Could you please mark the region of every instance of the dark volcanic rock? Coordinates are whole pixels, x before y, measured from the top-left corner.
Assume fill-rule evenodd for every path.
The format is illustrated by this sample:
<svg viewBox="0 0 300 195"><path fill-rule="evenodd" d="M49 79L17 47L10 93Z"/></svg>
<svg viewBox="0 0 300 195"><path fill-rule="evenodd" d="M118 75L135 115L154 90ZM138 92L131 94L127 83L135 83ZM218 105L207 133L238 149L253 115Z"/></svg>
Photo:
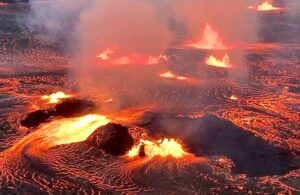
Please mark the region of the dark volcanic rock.
<svg viewBox="0 0 300 195"><path fill-rule="evenodd" d="M57 116L72 117L80 116L85 114L92 113L95 109L96 105L92 102L87 100L77 99L69 99L71 100L67 100L55 106Z"/></svg>
<svg viewBox="0 0 300 195"><path fill-rule="evenodd" d="M22 126L28 127L28 128L32 127L36 127L40 124L44 122L49 118L52 116L74 117L83 116L81 115L92 113L95 109L96 105L92 102L87 100L77 99L70 99L72 100L67 100L55 106L55 109L47 110L38 110L31 113L24 119L20 122Z"/></svg>
<svg viewBox="0 0 300 195"><path fill-rule="evenodd" d="M117 124L111 123L107 125L99 128L87 139L87 143L97 148L99 148L103 150L107 153L113 155L122 155L126 154L127 151L133 147L134 141L132 137L129 133L127 127Z"/></svg>
<svg viewBox="0 0 300 195"><path fill-rule="evenodd" d="M224 68L210 66L208 67L207 68L206 73L208 78L224 78L228 76L228 69Z"/></svg>
<svg viewBox="0 0 300 195"><path fill-rule="evenodd" d="M139 150L139 156L141 157L145 157L146 156L145 149L145 145L141 145L140 149Z"/></svg>
<svg viewBox="0 0 300 195"><path fill-rule="evenodd" d="M199 119L179 118L170 116L170 117L155 116L150 123L145 125L153 135L178 137L187 145L191 152L199 156L208 155L224 155L231 159L235 165L232 170L235 173L244 173L251 177L284 174L296 168L291 161L288 153L281 149L275 147L261 138L256 136L250 132L235 125L230 121L220 118L216 116L208 114Z"/></svg>
<svg viewBox="0 0 300 195"><path fill-rule="evenodd" d="M28 127L29 128L33 127L37 127L39 124L44 122L50 117L53 115L53 111L45 110L38 110L36 111L31 113L24 119L20 122L22 126Z"/></svg>

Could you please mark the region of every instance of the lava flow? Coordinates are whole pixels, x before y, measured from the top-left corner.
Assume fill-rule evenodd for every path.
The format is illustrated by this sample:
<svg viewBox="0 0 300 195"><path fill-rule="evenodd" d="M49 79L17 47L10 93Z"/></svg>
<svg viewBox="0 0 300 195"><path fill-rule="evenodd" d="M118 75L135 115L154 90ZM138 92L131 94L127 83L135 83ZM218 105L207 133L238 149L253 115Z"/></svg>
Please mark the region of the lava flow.
<svg viewBox="0 0 300 195"><path fill-rule="evenodd" d="M116 51L116 49L109 48L102 51L97 55L96 54L96 58L98 58L101 60L101 64L108 65L117 65L136 64L143 64L152 65L157 64L163 61L167 61L168 59L168 57L167 56L162 54L154 56L150 55L144 55L136 53L132 54L126 55L117 56Z"/></svg>
<svg viewBox="0 0 300 195"><path fill-rule="evenodd" d="M160 77L165 78L171 79L182 80L186 80L189 78L182 76L180 76L176 74L169 71L167 71L167 72L159 74Z"/></svg>
<svg viewBox="0 0 300 195"><path fill-rule="evenodd" d="M232 63L231 65L230 60L228 54L226 54L222 59L218 59L212 55L209 56L206 60L206 64L210 66L214 66L224 68L230 68L232 67Z"/></svg>
<svg viewBox="0 0 300 195"><path fill-rule="evenodd" d="M227 47L224 43L220 35L216 30L212 28L210 24L207 23L205 26L204 30L200 36L200 38L185 45L188 47L190 47L198 49L207 49L209 50L214 49L218 49L222 50L227 49Z"/></svg>
<svg viewBox="0 0 300 195"><path fill-rule="evenodd" d="M90 114L81 117L73 118L69 118L59 119L43 125L38 129L34 132L25 137L12 148L15 149L22 149L29 144L34 143L31 148L50 148L58 145L74 143L83 141L87 139L98 127L103 126L109 123L110 121L106 116L95 114ZM37 142L33 142L37 140Z"/></svg>
<svg viewBox="0 0 300 195"><path fill-rule="evenodd" d="M58 91L60 92L53 93L49 95L45 95L41 97L41 99L49 101L46 103L50 104L54 104L59 102L64 99L66 99L72 97L72 95L65 94L64 92Z"/></svg>
<svg viewBox="0 0 300 195"><path fill-rule="evenodd" d="M180 143L179 143L173 139L168 140L170 139L164 138L166 139L156 141L144 140L143 139L139 140L139 145L135 146L129 151L127 155L130 157L142 156L146 156L147 158L151 158L156 156L160 156L164 157L171 156L175 158L180 158L188 154L188 153L184 151Z"/></svg>

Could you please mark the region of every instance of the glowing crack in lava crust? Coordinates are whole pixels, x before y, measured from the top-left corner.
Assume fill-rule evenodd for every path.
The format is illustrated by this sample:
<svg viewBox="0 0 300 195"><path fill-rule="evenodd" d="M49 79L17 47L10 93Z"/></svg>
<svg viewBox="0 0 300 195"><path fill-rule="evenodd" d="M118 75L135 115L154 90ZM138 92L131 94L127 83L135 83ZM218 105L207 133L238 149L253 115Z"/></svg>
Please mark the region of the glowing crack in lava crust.
<svg viewBox="0 0 300 195"><path fill-rule="evenodd" d="M165 157L170 156L174 157L175 158L180 158L188 154L183 149L180 143L179 143L173 139L169 139L165 138L166 139L156 141L144 140L143 139L139 140L139 144L131 149L128 153L127 155L130 157L134 157L138 156L141 151L142 149L146 157L151 158L157 156Z"/></svg>

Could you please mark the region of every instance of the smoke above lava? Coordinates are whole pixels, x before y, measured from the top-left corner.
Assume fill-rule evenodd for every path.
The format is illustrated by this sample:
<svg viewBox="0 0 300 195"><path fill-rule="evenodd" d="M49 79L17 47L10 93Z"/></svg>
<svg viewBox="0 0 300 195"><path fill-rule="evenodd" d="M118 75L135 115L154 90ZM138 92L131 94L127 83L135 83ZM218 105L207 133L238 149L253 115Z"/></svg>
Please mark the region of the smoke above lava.
<svg viewBox="0 0 300 195"><path fill-rule="evenodd" d="M157 97L162 95L158 92L165 85L165 81L156 76L164 72L174 72L173 61L178 58L168 51L172 48L183 48L194 40L202 40L201 36L213 33L212 37L205 39L204 43L209 46L216 44L213 39L217 39L217 46L222 45L221 49L231 50L236 44L254 42L256 38L256 18L247 10L247 1L233 0L220 3L220 1L194 0L190 1L170 0L153 1L147 0L116 0L112 1L106 0L80 0L76 1L70 0L57 0L42 2L30 0L33 13L29 19L31 26L37 27L43 30L44 37L58 42L64 40L63 44L72 56L72 68L70 74L80 87L81 94L88 95L102 94L113 100L112 109L117 109L128 106L160 104ZM228 69L231 75L240 74L244 68L244 51L225 51L221 55L228 54L235 65L234 68ZM197 72L189 70L183 62L174 74L181 78L198 77ZM205 58L194 63L195 70L199 70L199 64L205 65ZM211 47L197 48L200 54L204 50L220 49ZM165 94L171 103L175 95ZM196 72L190 76L188 72Z"/></svg>

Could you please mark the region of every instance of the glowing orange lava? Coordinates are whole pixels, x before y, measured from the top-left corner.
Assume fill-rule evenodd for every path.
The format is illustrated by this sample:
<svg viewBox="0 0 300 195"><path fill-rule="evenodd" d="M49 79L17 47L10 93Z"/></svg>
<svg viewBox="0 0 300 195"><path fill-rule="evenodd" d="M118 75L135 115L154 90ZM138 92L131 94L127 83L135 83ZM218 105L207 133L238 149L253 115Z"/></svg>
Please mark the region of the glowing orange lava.
<svg viewBox="0 0 300 195"><path fill-rule="evenodd" d="M45 124L32 133L28 135L23 138L16 144L10 149L15 152L22 151L26 146L30 145L32 149L47 149L58 145L74 143L83 141L87 139L98 127L103 126L109 123L111 121L106 116L95 114L91 114L80 117L74 118L66 118L53 121Z"/></svg>
<svg viewBox="0 0 300 195"><path fill-rule="evenodd" d="M219 67L224 68L231 68L232 66L230 62L230 60L228 54L226 54L222 59L218 59L212 55L211 55L206 59L206 63L207 65Z"/></svg>
<svg viewBox="0 0 300 195"><path fill-rule="evenodd" d="M183 149L181 145L173 139L169 139L171 140L164 138L166 139L156 141L142 140L144 139L139 140L139 145L135 146L129 151L127 155L130 157L135 157L139 155L142 146L144 151L146 157L151 158L157 156L163 156L161 157L171 156L176 158L180 158L188 154Z"/></svg>
<svg viewBox="0 0 300 195"><path fill-rule="evenodd" d="M106 116L94 114L90 114L81 117L56 120L47 124L43 125L38 131L43 133L46 141L52 146L80 142L86 140L98 127L103 126L109 123L110 121Z"/></svg>
<svg viewBox="0 0 300 195"><path fill-rule="evenodd" d="M109 60L111 55L115 52L114 51L113 49L107 49L105 50L95 57L102 59L103 60Z"/></svg>
<svg viewBox="0 0 300 195"><path fill-rule="evenodd" d="M273 6L271 1L266 1L257 6L256 10L259 11L272 11L280 10L284 9L280 7L275 7ZM252 6L248 6L248 9L253 9L256 7Z"/></svg>
<svg viewBox="0 0 300 195"><path fill-rule="evenodd" d="M167 72L159 74L161 76L159 77L170 78L176 78L176 75L173 73L169 71L167 71Z"/></svg>
<svg viewBox="0 0 300 195"><path fill-rule="evenodd" d="M189 78L182 76L180 76L169 71L167 71L167 72L159 74L160 77L165 78L171 79L182 80L186 80Z"/></svg>
<svg viewBox="0 0 300 195"><path fill-rule="evenodd" d="M227 49L227 47L224 43L220 35L216 30L212 28L210 24L207 23L205 26L204 30L202 33L201 38L188 44L185 46L199 49L223 49L221 50Z"/></svg>
<svg viewBox="0 0 300 195"><path fill-rule="evenodd" d="M116 51L115 49L108 48L101 52L95 57L98 58L99 58L103 64L112 65L117 65L136 64L145 64L149 65L158 64L163 61L167 61L168 59L169 58L165 55L161 54L156 56L148 55L137 54L137 53L127 55L117 56Z"/></svg>
<svg viewBox="0 0 300 195"><path fill-rule="evenodd" d="M63 99L66 99L72 97L72 95L65 94L64 92L58 91L60 92L53 93L49 95L45 95L40 98L44 100L48 100L48 102L46 103L50 104L54 104L59 102Z"/></svg>
<svg viewBox="0 0 300 195"><path fill-rule="evenodd" d="M238 100L238 97L234 95L231 95L230 98L232 100Z"/></svg>
<svg viewBox="0 0 300 195"><path fill-rule="evenodd" d="M253 44L249 44L246 46L244 47L248 49L258 50L273 49L277 49L283 47L279 45L274 43L255 43Z"/></svg>

